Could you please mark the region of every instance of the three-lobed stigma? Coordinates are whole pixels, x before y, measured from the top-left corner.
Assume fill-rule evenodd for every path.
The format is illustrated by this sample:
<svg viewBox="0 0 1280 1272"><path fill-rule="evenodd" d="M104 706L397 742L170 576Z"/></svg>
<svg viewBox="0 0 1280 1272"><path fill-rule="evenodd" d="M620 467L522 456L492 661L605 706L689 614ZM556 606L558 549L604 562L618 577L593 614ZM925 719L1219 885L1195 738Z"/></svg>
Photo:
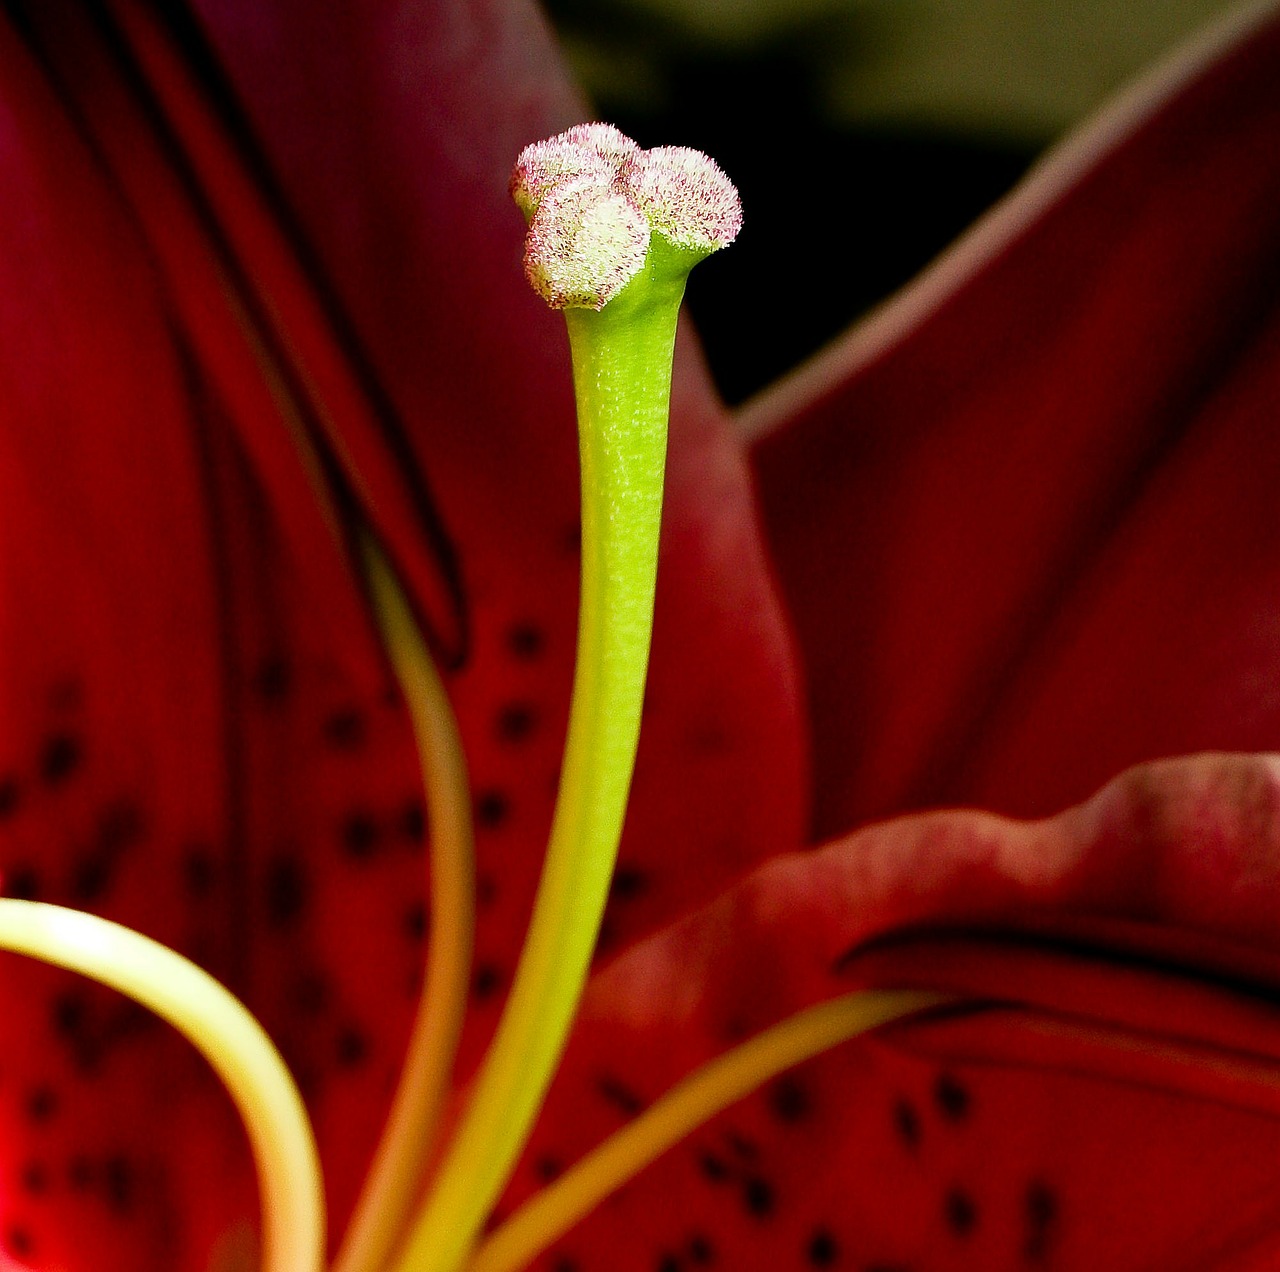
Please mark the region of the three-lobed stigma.
<svg viewBox="0 0 1280 1272"><path fill-rule="evenodd" d="M554 308L603 308L643 268L653 233L697 259L733 242L742 225L742 210L737 190L716 163L701 152L683 147L642 148L610 124L579 124L556 137L525 147L518 158L510 183L511 194L530 222L523 262L530 285Z"/></svg>

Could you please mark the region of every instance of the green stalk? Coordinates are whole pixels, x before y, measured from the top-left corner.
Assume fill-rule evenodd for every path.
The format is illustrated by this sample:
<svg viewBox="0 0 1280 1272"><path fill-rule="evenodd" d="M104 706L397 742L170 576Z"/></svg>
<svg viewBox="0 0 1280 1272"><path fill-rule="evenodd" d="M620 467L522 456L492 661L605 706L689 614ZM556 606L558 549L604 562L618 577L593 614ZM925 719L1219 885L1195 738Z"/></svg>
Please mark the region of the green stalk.
<svg viewBox="0 0 1280 1272"><path fill-rule="evenodd" d="M634 764L651 636L674 339L685 276L698 255L673 248L655 235L643 270L603 310L566 309L577 398L582 480L582 573L577 660L566 749L550 842L527 936L504 1015L427 1202L395 1266L401 1272L456 1272L470 1257L486 1219L510 1176L555 1071L586 980L615 862Z"/></svg>

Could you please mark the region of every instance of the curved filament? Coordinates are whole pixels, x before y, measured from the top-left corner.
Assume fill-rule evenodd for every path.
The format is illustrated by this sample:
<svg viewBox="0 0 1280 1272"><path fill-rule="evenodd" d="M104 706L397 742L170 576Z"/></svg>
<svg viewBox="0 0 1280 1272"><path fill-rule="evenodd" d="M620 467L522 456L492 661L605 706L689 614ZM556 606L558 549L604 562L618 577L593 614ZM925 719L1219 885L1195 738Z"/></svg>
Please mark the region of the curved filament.
<svg viewBox="0 0 1280 1272"><path fill-rule="evenodd" d="M859 1034L943 1002L941 995L920 992L858 991L805 1010L768 1029L695 1071L526 1203L484 1241L468 1266L468 1272L514 1272L528 1265L608 1196L698 1127L781 1072Z"/></svg>
<svg viewBox="0 0 1280 1272"><path fill-rule="evenodd" d="M228 1090L244 1122L252 1148L261 1191L263 1237L262 1272L321 1272L325 1235L321 1169L312 1130L299 1093L278 1051L245 1006L212 977L178 953L132 930L99 917L55 905L0 898L0 947L85 975L140 1002L176 1028L204 1055Z"/></svg>
<svg viewBox="0 0 1280 1272"><path fill-rule="evenodd" d="M336 1260L333 1272L381 1272L400 1239L419 1194L439 1131L466 1009L474 931L474 854L470 796L465 758L452 708L402 588L381 550L366 536L361 546L377 621L410 714L421 763L429 827L432 899L428 963L405 1062L386 1126Z"/></svg>

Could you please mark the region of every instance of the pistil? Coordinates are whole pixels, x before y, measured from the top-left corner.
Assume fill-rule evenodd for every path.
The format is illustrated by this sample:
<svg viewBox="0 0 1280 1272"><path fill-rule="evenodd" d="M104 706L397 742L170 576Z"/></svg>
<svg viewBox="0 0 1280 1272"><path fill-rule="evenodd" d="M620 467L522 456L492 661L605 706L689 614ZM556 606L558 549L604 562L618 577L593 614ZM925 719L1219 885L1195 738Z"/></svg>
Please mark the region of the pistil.
<svg viewBox="0 0 1280 1272"><path fill-rule="evenodd" d="M582 571L577 659L566 748L550 841L528 934L506 1009L421 1216L396 1264L402 1272L455 1272L466 1263L516 1161L554 1074L586 980L620 840L637 745L652 626L675 330L687 273L696 262L733 239L742 220L735 190L713 162L690 150L643 151L611 127L588 124L523 152L513 178L513 195L531 221L525 261L528 279L552 306L566 312L577 402L582 488Z"/></svg>

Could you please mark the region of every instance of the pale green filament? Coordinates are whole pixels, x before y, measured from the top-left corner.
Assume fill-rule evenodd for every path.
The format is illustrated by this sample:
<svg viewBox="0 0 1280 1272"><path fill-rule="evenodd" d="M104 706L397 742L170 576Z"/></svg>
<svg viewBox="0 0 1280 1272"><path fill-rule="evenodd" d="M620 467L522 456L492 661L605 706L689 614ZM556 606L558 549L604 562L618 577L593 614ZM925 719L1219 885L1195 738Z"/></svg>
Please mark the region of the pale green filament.
<svg viewBox="0 0 1280 1272"><path fill-rule="evenodd" d="M578 410L582 475L582 573L577 660L567 743L550 842L528 934L506 1009L427 1201L396 1266L402 1272L457 1272L471 1255L485 1219L507 1181L555 1070L584 985L613 871L634 761L651 633L673 347L678 308L692 256L664 245L656 238L643 272L601 311L567 310Z"/></svg>
<svg viewBox="0 0 1280 1272"><path fill-rule="evenodd" d="M319 1272L323 1265L324 1239L323 1187L315 1142L302 1100L279 1053L256 1020L218 981L169 948L122 926L85 913L53 905L0 898L0 947L78 972L130 996L176 1027L202 1052L228 1089L246 1125L261 1188L263 1235L262 1272Z"/></svg>
<svg viewBox="0 0 1280 1272"><path fill-rule="evenodd" d="M385 1130L334 1266L334 1272L380 1272L403 1236L439 1132L467 1004L474 931L474 859L470 796L465 761L452 708L400 585L380 549L367 537L362 546L379 626L410 713L422 766L429 824L432 903L428 960L419 1008L402 1073Z"/></svg>
<svg viewBox="0 0 1280 1272"><path fill-rule="evenodd" d="M525 1267L615 1190L704 1123L781 1072L859 1034L944 1001L940 995L915 992L864 991L853 993L798 1013L698 1069L526 1203L481 1245L467 1272L514 1272Z"/></svg>

